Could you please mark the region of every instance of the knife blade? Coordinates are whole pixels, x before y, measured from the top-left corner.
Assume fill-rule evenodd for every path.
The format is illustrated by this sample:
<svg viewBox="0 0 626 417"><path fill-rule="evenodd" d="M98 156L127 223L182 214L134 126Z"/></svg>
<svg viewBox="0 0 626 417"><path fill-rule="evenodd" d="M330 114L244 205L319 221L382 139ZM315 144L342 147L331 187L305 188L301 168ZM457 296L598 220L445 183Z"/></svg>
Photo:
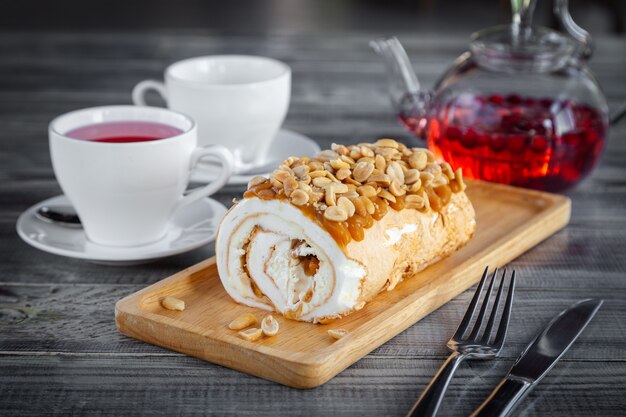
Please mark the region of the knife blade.
<svg viewBox="0 0 626 417"><path fill-rule="evenodd" d="M533 387L537 385L567 351L593 318L602 304L604 300L586 299L576 303L553 318L548 324L526 348L514 364L505 379L496 387L492 393L475 412L470 417L506 417L528 393Z"/></svg>

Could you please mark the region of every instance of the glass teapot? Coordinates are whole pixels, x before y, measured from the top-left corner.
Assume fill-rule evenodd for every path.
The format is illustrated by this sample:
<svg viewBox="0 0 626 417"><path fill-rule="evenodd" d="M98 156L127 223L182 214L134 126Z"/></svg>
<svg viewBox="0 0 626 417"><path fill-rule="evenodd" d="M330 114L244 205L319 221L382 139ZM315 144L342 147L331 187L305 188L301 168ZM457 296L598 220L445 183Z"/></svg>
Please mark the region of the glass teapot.
<svg viewBox="0 0 626 417"><path fill-rule="evenodd" d="M443 75L430 92L422 90L404 49L395 37L372 41L371 46L385 59L390 77L389 90L396 114L408 130L427 141L429 147L435 154L451 163L454 168L461 167L466 177L550 191L563 191L577 183L593 169L604 148L608 127L608 106L597 82L585 64L592 54L591 38L588 33L575 24L568 12L568 0L555 0L554 11L570 36L546 28L531 26L535 0L512 0L513 24L485 29L472 35L468 52L463 53Z"/></svg>

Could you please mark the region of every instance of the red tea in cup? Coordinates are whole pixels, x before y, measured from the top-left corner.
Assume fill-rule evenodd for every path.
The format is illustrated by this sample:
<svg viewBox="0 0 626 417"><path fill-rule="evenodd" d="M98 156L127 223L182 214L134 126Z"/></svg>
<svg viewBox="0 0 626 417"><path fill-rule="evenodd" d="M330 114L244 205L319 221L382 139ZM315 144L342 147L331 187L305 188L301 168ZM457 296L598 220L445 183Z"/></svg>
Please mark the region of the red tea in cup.
<svg viewBox="0 0 626 417"><path fill-rule="evenodd" d="M179 135L183 133L181 129L161 123L145 121L117 121L111 122L98 123L84 126L74 129L66 133L66 136L75 139L109 143L121 143L144 142L163 139Z"/></svg>

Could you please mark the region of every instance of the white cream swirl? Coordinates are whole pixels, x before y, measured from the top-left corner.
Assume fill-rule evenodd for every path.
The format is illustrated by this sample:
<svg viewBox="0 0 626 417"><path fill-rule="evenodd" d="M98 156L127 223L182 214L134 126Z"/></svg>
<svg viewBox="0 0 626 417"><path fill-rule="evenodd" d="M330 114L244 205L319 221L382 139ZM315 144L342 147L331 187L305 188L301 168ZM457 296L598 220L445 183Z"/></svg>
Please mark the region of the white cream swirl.
<svg viewBox="0 0 626 417"><path fill-rule="evenodd" d="M267 310L275 310L299 320L316 322L323 318L336 317L351 311L356 307L361 290L362 280L368 272L362 264L347 257L329 233L291 204L277 200L263 200L256 198L248 198L241 201L230 210L222 221L216 243L217 266L223 286L231 297L240 303ZM308 262L314 262L314 268L307 268Z"/></svg>

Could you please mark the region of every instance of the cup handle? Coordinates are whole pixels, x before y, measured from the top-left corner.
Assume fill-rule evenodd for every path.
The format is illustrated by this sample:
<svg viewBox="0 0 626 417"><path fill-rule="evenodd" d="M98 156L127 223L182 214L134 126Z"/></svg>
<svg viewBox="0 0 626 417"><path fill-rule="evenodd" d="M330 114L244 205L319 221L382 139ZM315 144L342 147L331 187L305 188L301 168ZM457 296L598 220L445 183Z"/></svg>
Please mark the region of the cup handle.
<svg viewBox="0 0 626 417"><path fill-rule="evenodd" d="M144 96L146 92L150 90L154 90L161 95L161 96L167 103L167 92L164 84L158 81L154 80L145 80L140 82L133 88L132 95L132 100L135 105L142 106L147 106Z"/></svg>
<svg viewBox="0 0 626 417"><path fill-rule="evenodd" d="M199 160L205 157L212 157L220 162L221 166L220 174L214 181L207 185L194 190L180 199L174 208L174 212L190 204L213 194L223 187L234 171L234 158L231 152L225 147L218 145L211 145L209 146L196 148L192 154L189 166L190 170L196 165Z"/></svg>

